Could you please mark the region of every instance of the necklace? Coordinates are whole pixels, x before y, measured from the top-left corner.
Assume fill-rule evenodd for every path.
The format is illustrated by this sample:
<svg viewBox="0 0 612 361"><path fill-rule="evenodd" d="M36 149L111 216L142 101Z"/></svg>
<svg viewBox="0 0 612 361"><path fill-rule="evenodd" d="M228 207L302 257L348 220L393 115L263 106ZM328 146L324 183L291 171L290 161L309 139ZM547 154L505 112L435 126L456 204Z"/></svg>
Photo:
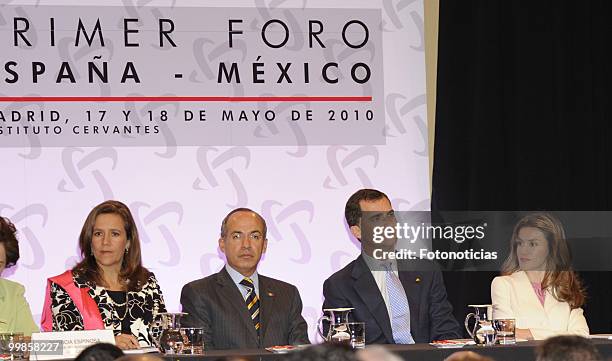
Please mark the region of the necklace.
<svg viewBox="0 0 612 361"><path fill-rule="evenodd" d="M129 301L128 303L129 292L127 290L125 293L125 302L121 303L116 303L114 299L109 295L109 297L113 306L113 308L117 314L118 319L122 322L125 319L126 315L127 317ZM118 308L125 306L125 310L122 317L120 316L119 315Z"/></svg>

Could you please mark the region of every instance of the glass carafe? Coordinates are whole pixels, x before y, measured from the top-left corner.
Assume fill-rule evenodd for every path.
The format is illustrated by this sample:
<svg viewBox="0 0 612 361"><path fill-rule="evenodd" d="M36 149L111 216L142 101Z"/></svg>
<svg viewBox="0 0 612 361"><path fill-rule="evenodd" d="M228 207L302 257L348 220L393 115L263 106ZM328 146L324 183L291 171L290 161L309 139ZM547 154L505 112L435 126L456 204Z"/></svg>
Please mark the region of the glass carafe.
<svg viewBox="0 0 612 361"><path fill-rule="evenodd" d="M162 329L156 343L157 348L164 354L181 354L183 346L185 342L183 333L180 332L181 324L180 325L181 317L187 314L182 312L176 313L171 313L168 312L164 313L159 313L154 316L154 323Z"/></svg>
<svg viewBox="0 0 612 361"><path fill-rule="evenodd" d="M468 307L474 308L474 312L468 314L465 319L464 327L477 345L485 345L487 346L494 345L496 341L496 332L492 324L492 305L468 305ZM471 318L474 318L474 325L470 328L469 323Z"/></svg>
<svg viewBox="0 0 612 361"><path fill-rule="evenodd" d="M318 333L326 342L341 343L350 343L350 335L347 331L347 324L349 321L349 314L355 308L333 308L322 310L328 315L323 315L318 321ZM327 334L323 334L323 321L329 322L329 328Z"/></svg>

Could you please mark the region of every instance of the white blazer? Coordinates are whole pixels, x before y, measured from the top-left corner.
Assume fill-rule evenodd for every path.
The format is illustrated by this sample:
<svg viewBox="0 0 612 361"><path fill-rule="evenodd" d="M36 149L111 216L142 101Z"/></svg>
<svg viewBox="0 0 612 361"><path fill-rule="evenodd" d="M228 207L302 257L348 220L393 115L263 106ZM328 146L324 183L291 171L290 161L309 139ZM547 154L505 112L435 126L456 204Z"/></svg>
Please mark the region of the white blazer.
<svg viewBox="0 0 612 361"><path fill-rule="evenodd" d="M570 334L589 336L589 329L581 308L571 309L568 303L558 301L550 290L546 290L545 302L542 306L525 272L517 271L511 275L495 277L491 284L491 296L493 307L493 318L515 318L516 328L529 329L536 340L544 339L555 335Z"/></svg>

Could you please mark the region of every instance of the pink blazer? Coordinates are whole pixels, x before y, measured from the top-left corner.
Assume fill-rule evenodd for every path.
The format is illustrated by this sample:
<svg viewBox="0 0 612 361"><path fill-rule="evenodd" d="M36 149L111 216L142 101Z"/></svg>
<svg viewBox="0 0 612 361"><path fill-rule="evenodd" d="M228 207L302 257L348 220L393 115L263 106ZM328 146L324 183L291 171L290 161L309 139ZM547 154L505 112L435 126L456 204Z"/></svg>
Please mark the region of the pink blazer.
<svg viewBox="0 0 612 361"><path fill-rule="evenodd" d="M53 330L53 313L51 307L51 300L50 295L51 283L53 282L62 287L68 294L76 306L82 316L85 330L105 329L104 324L100 312L96 303L88 292L90 288L79 288L74 284L71 269L57 276L47 279L47 284L45 298L41 320L41 326L43 330L47 332Z"/></svg>

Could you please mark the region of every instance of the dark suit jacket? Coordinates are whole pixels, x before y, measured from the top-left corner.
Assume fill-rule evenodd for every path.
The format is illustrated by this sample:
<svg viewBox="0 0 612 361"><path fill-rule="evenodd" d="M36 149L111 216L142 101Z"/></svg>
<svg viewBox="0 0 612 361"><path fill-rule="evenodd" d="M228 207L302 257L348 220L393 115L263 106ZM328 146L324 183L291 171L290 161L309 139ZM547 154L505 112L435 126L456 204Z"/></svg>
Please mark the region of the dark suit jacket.
<svg viewBox="0 0 612 361"><path fill-rule="evenodd" d="M411 270L407 270L399 264L399 277L406 293L410 309L411 333L416 343L426 343L436 340L462 338L459 325L452 314L452 307L448 301L441 273L433 267L431 262L419 260L410 260ZM326 280L323 287L324 301L323 308L354 307L351 315L355 322L366 322L366 343L394 343L389 315L382 296L373 276L363 257L359 257L334 274Z"/></svg>
<svg viewBox="0 0 612 361"><path fill-rule="evenodd" d="M259 282L260 316L261 327L259 338L255 329L244 299L239 290L224 267L220 272L199 280L193 281L184 286L181 293L182 311L188 313L182 324L188 327L203 327L205 349L263 348L276 345L301 344L309 343L306 322L302 316L302 302L297 288L290 284L264 276L258 275Z"/></svg>

